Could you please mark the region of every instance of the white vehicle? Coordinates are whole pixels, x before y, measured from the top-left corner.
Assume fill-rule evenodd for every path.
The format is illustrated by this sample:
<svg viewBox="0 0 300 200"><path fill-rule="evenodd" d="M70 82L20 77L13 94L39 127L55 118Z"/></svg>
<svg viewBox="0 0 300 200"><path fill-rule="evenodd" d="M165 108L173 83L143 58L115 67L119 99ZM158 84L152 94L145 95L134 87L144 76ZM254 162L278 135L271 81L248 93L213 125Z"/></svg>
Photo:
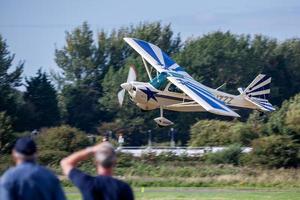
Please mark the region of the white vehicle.
<svg viewBox="0 0 300 200"><path fill-rule="evenodd" d="M120 85L123 89L118 94L119 102L121 106L124 99L125 91L129 93L131 99L139 107L143 110L151 110L160 108L160 117L154 119L159 126L168 126L174 124L163 116L163 109L181 112L208 112L220 115L236 117L241 117L230 107L239 108L245 108L259 110L263 112L273 111L276 109L269 103L268 99L270 92L270 88L271 78L263 74L259 74L250 84L246 89L238 88L240 95L234 95L219 91L220 87L216 89L208 87L196 81L181 67L175 62L164 52L160 48L155 45L139 39L131 38L123 38L129 45L140 54L147 72L150 82L140 82L136 81L136 73L133 67L130 68L127 82ZM153 67L156 71L156 77L152 78L152 72ZM148 66L148 62L152 67Z"/></svg>

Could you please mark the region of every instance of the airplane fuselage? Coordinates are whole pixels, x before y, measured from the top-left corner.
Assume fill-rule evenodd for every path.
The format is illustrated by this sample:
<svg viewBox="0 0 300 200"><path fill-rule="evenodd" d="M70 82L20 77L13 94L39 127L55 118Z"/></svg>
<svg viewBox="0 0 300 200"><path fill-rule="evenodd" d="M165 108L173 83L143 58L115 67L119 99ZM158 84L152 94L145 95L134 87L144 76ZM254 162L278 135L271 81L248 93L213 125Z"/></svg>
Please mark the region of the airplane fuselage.
<svg viewBox="0 0 300 200"><path fill-rule="evenodd" d="M170 91L171 85L167 85L163 90L156 89L151 83L133 81L129 83L124 83L128 86L123 85L122 87L128 91L131 100L139 107L143 110L153 110L162 107L167 110L170 110L182 112L204 112L205 110L197 103L183 92L178 92ZM240 95L233 95L217 90L208 87L204 85L201 85L204 89L208 91L221 101L225 103L226 105L235 107L244 108L255 108L251 104L244 100L244 98Z"/></svg>

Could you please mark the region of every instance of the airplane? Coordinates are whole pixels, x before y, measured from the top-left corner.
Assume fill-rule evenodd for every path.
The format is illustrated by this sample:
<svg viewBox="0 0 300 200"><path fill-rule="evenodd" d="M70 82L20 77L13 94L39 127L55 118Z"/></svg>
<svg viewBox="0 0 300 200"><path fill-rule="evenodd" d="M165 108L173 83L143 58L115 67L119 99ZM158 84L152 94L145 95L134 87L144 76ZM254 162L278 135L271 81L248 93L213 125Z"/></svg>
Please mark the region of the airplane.
<svg viewBox="0 0 300 200"><path fill-rule="evenodd" d="M153 120L161 127L169 126L175 124L163 116L163 111L168 110L182 112L209 112L217 115L230 116L235 118L241 116L233 110L239 108L244 108L258 110L264 112L270 112L276 110L268 100L270 92L271 77L264 74L260 74L244 89L238 87L239 95L234 95L223 92L219 90L223 85L215 89L206 86L198 82L194 79L180 66L174 61L163 51L157 46L148 42L134 38L123 38L142 58L143 63L150 81L148 82L140 82L136 81L137 75L134 67L130 67L127 82L121 84L122 89L118 94L119 105L122 105L124 99L125 91L127 91L132 101L143 111L148 111L160 108L160 116ZM156 69L156 76L152 77L152 70Z"/></svg>

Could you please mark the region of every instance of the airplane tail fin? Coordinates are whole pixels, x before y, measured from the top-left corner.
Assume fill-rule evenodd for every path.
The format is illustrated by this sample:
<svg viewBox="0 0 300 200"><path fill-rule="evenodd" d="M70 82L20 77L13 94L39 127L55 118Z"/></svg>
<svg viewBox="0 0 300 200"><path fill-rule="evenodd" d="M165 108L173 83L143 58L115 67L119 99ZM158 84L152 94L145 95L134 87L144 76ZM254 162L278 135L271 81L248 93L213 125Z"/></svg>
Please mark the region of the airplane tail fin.
<svg viewBox="0 0 300 200"><path fill-rule="evenodd" d="M270 91L271 77L268 76L263 74L259 74L249 85L244 91L242 88L238 88L239 92L243 95L245 99L256 106L259 110L266 111L274 111L275 109L272 105L268 100L270 96Z"/></svg>

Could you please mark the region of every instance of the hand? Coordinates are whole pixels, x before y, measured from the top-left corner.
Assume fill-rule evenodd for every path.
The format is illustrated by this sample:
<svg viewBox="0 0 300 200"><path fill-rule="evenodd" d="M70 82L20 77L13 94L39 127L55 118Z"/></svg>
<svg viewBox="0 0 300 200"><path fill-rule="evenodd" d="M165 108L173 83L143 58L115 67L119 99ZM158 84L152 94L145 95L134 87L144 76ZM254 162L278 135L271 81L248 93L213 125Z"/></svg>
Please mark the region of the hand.
<svg viewBox="0 0 300 200"><path fill-rule="evenodd" d="M100 149L101 149L101 147L106 143L110 143L108 142L102 142L100 143L95 145L90 148L92 148L92 152L95 153Z"/></svg>

